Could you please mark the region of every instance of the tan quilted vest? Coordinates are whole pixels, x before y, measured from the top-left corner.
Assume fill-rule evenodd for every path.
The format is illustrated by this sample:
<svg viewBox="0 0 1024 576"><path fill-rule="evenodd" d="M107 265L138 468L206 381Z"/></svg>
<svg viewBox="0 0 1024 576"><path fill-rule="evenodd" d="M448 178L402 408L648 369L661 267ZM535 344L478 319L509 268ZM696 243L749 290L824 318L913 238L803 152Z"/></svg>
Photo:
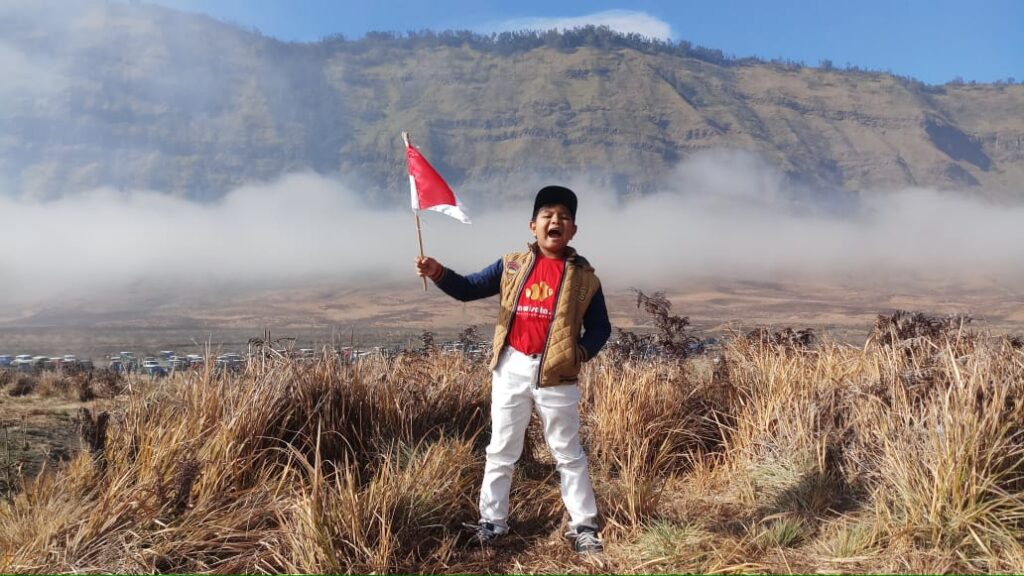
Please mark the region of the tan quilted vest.
<svg viewBox="0 0 1024 576"><path fill-rule="evenodd" d="M568 252L566 267L556 295L554 315L541 361L540 386L551 386L576 382L582 363L586 359L584 350L578 343L582 329L583 317L594 295L600 286L600 282L589 263L571 248L567 248ZM528 251L509 253L503 256L503 272L500 291L500 306L494 338L492 359L490 365L491 370L495 369L500 352L505 345L516 307L527 279L536 260L537 246L533 243Z"/></svg>

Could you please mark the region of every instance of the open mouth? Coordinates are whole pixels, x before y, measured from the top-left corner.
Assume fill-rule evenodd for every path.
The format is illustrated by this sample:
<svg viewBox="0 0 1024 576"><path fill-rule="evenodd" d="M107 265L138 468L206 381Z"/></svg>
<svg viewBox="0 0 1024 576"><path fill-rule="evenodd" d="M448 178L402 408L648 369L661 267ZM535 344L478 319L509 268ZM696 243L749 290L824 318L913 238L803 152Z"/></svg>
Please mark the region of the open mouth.
<svg viewBox="0 0 1024 576"><path fill-rule="evenodd" d="M547 237L554 239L560 239L562 236L562 230L555 228L547 230Z"/></svg>

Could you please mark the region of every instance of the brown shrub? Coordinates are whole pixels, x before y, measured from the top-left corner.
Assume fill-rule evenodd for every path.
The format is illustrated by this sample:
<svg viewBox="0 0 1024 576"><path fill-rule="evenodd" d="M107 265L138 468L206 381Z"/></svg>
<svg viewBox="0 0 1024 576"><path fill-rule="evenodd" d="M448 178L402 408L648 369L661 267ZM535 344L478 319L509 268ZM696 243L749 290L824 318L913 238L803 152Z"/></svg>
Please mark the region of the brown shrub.
<svg viewBox="0 0 1024 576"><path fill-rule="evenodd" d="M73 380L57 372L51 371L42 371L37 378L37 385L35 389L35 393L42 397L49 397L58 396L71 399L72 395Z"/></svg>
<svg viewBox="0 0 1024 576"><path fill-rule="evenodd" d="M690 317L671 314L671 303L663 292L656 292L649 295L640 290L634 290L637 297L637 309L642 308L653 322L656 330L653 334L640 334L619 328L617 339L608 346L608 353L620 360L640 360L667 359L681 360L690 356L698 349L699 339L689 333Z"/></svg>
<svg viewBox="0 0 1024 576"><path fill-rule="evenodd" d="M126 381L123 375L110 369L105 368L89 371L90 387L94 396L98 398L113 398L124 393L126 389Z"/></svg>
<svg viewBox="0 0 1024 576"><path fill-rule="evenodd" d="M28 374L18 374L14 379L8 390L8 395L13 397L24 396L33 393L37 385L38 381L36 377Z"/></svg>
<svg viewBox="0 0 1024 576"><path fill-rule="evenodd" d="M95 398L96 398L96 394L91 385L92 378L91 373L83 373L77 375L72 378L72 387L76 394L77 398L80 402L86 402Z"/></svg>
<svg viewBox="0 0 1024 576"><path fill-rule="evenodd" d="M780 330L773 331L765 326L748 332L745 336L747 340L756 345L767 346L775 346L791 350L805 350L811 348L816 340L815 331L811 328L805 328L798 330L794 330L790 327L785 327Z"/></svg>
<svg viewBox="0 0 1024 576"><path fill-rule="evenodd" d="M890 315L878 315L868 340L878 345L908 350L912 348L927 345L934 347L940 346L946 341L964 338L973 339L973 334L964 330L972 321L971 316L953 314L942 317L928 315L921 312L913 312L898 310Z"/></svg>
<svg viewBox="0 0 1024 576"><path fill-rule="evenodd" d="M105 410L94 417L91 411L87 408L80 408L78 415L80 436L87 448L93 460L101 472L106 469L107 457L106 453L107 439L107 431L110 415Z"/></svg>

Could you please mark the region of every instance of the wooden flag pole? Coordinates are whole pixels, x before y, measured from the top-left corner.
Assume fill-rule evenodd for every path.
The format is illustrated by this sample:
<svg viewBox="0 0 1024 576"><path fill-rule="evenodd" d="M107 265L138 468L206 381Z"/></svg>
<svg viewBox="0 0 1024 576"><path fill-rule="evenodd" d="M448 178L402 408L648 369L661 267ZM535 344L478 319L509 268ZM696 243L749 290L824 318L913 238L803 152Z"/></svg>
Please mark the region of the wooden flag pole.
<svg viewBox="0 0 1024 576"><path fill-rule="evenodd" d="M421 231L420 220L419 216L418 211L414 211L415 217L420 258L424 258L424 251L422 238ZM421 277L424 293L428 290L426 276Z"/></svg>
<svg viewBox="0 0 1024 576"><path fill-rule="evenodd" d="M420 220L418 209L414 211L420 259L425 256L424 252ZM407 149L411 144L410 134L407 132L402 132L402 136ZM426 278L425 276L421 277L424 293L428 290Z"/></svg>

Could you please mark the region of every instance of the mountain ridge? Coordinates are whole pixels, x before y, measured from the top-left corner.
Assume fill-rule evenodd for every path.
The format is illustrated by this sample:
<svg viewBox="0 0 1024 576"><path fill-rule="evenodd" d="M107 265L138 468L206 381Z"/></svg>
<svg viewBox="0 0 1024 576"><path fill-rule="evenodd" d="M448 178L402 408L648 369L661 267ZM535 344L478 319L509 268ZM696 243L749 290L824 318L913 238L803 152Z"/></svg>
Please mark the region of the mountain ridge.
<svg viewBox="0 0 1024 576"><path fill-rule="evenodd" d="M6 52L13 87L0 92L0 184L29 198L52 198L100 186L157 190L201 200L215 199L239 185L301 170L358 177L371 197L388 200L404 195L400 131L409 130L434 164L454 184L491 182L509 186L537 173L561 178L584 174L622 194L645 193L662 187L676 165L702 150L728 148L752 151L797 183L845 191L914 187L961 189L995 199L1021 199L1024 189L1024 86L1016 84L930 85L892 74L725 57L721 52L683 42L672 44L590 27L564 32L527 32L485 36L464 32L373 33L357 41L334 36L315 43L287 43L203 16L142 4L82 2L51 19L37 4L16 3L0 24L0 60Z"/></svg>

